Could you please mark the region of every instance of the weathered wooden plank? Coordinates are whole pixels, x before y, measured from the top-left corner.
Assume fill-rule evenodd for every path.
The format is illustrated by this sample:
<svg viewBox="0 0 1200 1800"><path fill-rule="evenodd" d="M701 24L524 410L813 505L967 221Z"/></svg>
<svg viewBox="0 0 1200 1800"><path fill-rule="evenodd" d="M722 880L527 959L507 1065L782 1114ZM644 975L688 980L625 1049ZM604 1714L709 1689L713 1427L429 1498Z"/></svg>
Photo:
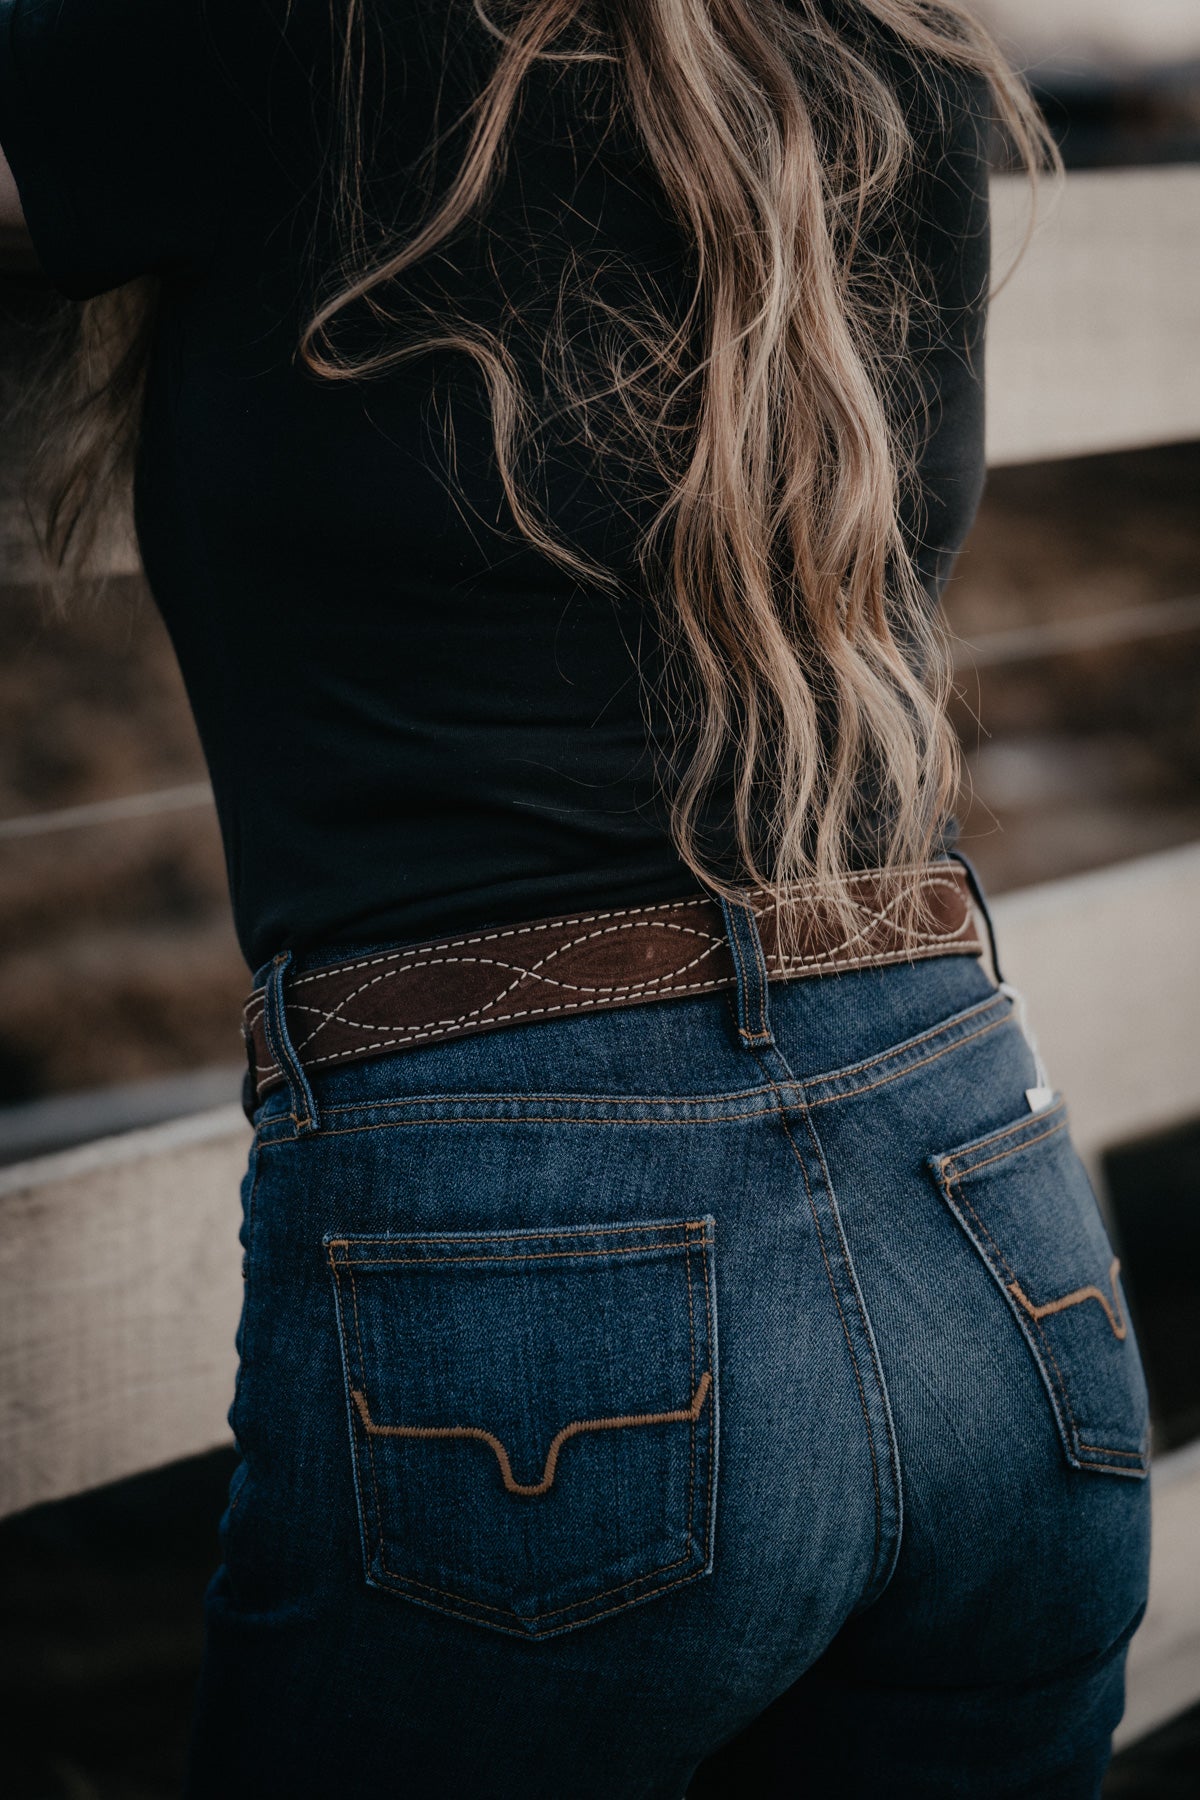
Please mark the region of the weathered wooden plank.
<svg viewBox="0 0 1200 1800"><path fill-rule="evenodd" d="M1127 79L1131 72L1200 56L1200 20L1194 0L1138 0L1136 7L1124 0L1043 0L972 0L972 10L978 11L1025 68L1035 63L1079 76L1103 70Z"/></svg>
<svg viewBox="0 0 1200 1800"><path fill-rule="evenodd" d="M1200 1115L1200 942L1191 926L1200 916L1200 844L1003 896L994 906L1004 976L1025 993L1032 1025L1052 1080L1067 1096L1074 1136L1085 1156L1093 1158L1106 1147Z"/></svg>
<svg viewBox="0 0 1200 1800"><path fill-rule="evenodd" d="M1143 1621L1131 1645L1127 1669L1127 1706L1115 1739L1117 1748L1138 1739L1200 1700L1200 1446L1190 1446L1163 1459L1152 1471L1152 1542L1149 1604Z"/></svg>
<svg viewBox="0 0 1200 1800"><path fill-rule="evenodd" d="M1200 432L1200 166L1169 166L1072 172L1048 207L1012 279L992 300L987 347L988 461L995 466L1192 439ZM1001 176L992 183L994 258L998 275L1009 268L1024 231L1027 210L1023 181Z"/></svg>
<svg viewBox="0 0 1200 1800"><path fill-rule="evenodd" d="M237 1240L239 1180L248 1149L249 1129L236 1106L0 1171L0 1515L200 1451L228 1439L225 1421L235 1369L234 1338L242 1288Z"/></svg>

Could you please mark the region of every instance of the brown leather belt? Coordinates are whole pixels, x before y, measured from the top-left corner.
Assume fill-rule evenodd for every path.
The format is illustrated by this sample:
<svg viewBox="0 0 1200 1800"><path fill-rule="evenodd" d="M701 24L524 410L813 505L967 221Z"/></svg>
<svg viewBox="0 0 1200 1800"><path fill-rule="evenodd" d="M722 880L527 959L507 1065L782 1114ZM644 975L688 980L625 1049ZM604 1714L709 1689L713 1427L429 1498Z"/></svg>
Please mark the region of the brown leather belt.
<svg viewBox="0 0 1200 1800"><path fill-rule="evenodd" d="M308 1072L477 1032L579 1012L710 992L736 986L736 972L719 901L707 893L674 901L535 921L369 954L288 974L283 990L288 1035L301 1067ZM910 872L903 885L919 887L923 903L920 930L900 931L891 919L899 889L873 872L854 877L852 892L862 923L849 933L836 925L811 884L795 883L778 904L800 911L795 949L785 958L778 952L778 905L758 889L741 893L755 914L770 980L787 980L952 954L982 954L967 875L956 861L940 861ZM255 1093L260 1100L286 1079L268 1046L264 1017L266 988L258 988L245 1005L243 1024Z"/></svg>

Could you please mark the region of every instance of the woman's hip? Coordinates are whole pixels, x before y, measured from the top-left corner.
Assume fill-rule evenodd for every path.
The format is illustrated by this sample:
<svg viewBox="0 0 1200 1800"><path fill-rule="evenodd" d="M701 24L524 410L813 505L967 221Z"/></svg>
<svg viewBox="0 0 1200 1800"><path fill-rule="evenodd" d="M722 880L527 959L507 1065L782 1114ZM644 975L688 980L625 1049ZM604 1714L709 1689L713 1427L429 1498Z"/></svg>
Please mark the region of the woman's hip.
<svg viewBox="0 0 1200 1800"><path fill-rule="evenodd" d="M477 1782L490 1751L464 1718L458 1682L489 1676L540 1716L541 1749L502 1748L534 1792L656 1793L809 1669L851 1620L886 1670L892 1631L937 1679L941 1655L999 1680L1026 1678L1110 1641L1143 1577L1137 1538L1144 1467L1144 1389L1110 1248L1057 1103L1031 1111L1032 1061L1009 1004L974 958L950 957L770 986L767 1042L746 1043L735 993L676 999L470 1037L315 1075L319 1128L302 1132L282 1087L261 1106L245 1189L247 1290L233 1423L245 1459L225 1526L225 1563L210 1596L209 1690L240 1658L252 1687L289 1663L294 1694L315 1659L350 1711L382 1681L396 1698L379 1743L410 1756L427 1740ZM1031 1533L1027 1574L1046 1625L1037 1635L977 1619L981 1594L1013 1592L1014 1546ZM587 1777L617 1708L628 1728L607 1759L660 1757L663 1786ZM1077 1604L1098 1585L1079 1527L1120 1566L1103 1604ZM353 1622L354 1657L327 1659Z"/></svg>

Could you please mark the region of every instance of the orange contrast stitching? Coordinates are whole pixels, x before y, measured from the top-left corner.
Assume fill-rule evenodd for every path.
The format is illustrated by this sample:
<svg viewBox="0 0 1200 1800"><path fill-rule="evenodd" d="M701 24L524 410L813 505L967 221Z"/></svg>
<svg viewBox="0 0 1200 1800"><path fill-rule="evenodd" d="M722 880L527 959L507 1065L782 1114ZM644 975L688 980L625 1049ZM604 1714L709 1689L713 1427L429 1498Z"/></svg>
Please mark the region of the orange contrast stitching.
<svg viewBox="0 0 1200 1800"><path fill-rule="evenodd" d="M400 1242L406 1244L451 1243L456 1241L464 1243L539 1240L549 1241L570 1236L585 1237L622 1236L628 1233L654 1231L664 1233L702 1231L707 1228L704 1219L675 1224L634 1224L615 1227L555 1227L542 1231L490 1231L473 1234L462 1233L442 1234L426 1237L405 1235L398 1239L394 1234L376 1237L330 1239L327 1246L329 1250Z"/></svg>
<svg viewBox="0 0 1200 1800"><path fill-rule="evenodd" d="M498 1255L490 1256L483 1255L344 1260L337 1265L352 1268L369 1269L414 1266L424 1267L439 1264L478 1264L499 1262L509 1264L527 1260L538 1261L633 1254L645 1254L664 1249L676 1250L694 1245L702 1240L691 1238L660 1244L642 1244L623 1247L608 1247L592 1250L570 1250L546 1252L521 1253L511 1256Z"/></svg>
<svg viewBox="0 0 1200 1800"><path fill-rule="evenodd" d="M827 1083L842 1081L892 1062L900 1054L904 1060L879 1081L824 1097L805 1098L809 1107L823 1106L867 1092L1009 1021L1011 1012L1007 1007L1002 1015L973 1032L956 1035L930 1057L910 1060L912 1051L943 1037L948 1029L944 1022L916 1036L899 1053L895 1047L848 1068L807 1078L796 1085L815 1095ZM590 1095L522 1094L521 1102L572 1100L590 1105L704 1107L719 1101L729 1102L763 1098L762 1112L721 1113L687 1122L706 1123L747 1119L775 1109L775 1088L769 1083L752 1088L712 1095ZM379 1112L399 1108L420 1108L470 1104L495 1098L504 1106L510 1097L451 1094L395 1096L325 1107L324 1114ZM542 1115L515 1115L509 1119L492 1114L418 1118L414 1124L501 1123L550 1123L558 1120ZM562 1123L633 1124L681 1123L676 1117L665 1121L568 1117L562 1118ZM993 996L960 1014L960 1026L997 1007L997 996ZM408 1122L390 1119L377 1126L350 1127L359 1130L385 1129ZM337 1130L327 1130L323 1135L335 1135Z"/></svg>
<svg viewBox="0 0 1200 1800"><path fill-rule="evenodd" d="M832 1180L821 1143L808 1110L804 1114L804 1124L821 1169L842 1256L843 1266L858 1312L879 1392L887 1441L888 1459L897 1501L901 1503L901 1474L893 1429L888 1426L890 1407L885 1378L877 1350L874 1346L868 1311L854 1269ZM882 1543L882 1500L880 1484L876 1479L877 1524L876 1537L876 1564ZM870 1418L866 1416L867 1434L872 1446L872 1460L874 1466L875 1454L873 1445L874 1429Z"/></svg>
<svg viewBox="0 0 1200 1800"><path fill-rule="evenodd" d="M1067 1122L1064 1114L1048 1129L1031 1136L1025 1136L988 1156L968 1164L959 1164L952 1159L947 1160L944 1167L955 1171L948 1179L956 1181L981 1169L1020 1153L1026 1148L1045 1140L1066 1128ZM994 1141L999 1142L1002 1137L1012 1136L1018 1131L1027 1131L1030 1120L1006 1133L998 1135Z"/></svg>
<svg viewBox="0 0 1200 1800"><path fill-rule="evenodd" d="M468 1439L487 1443L497 1456L505 1489L516 1495L531 1497L546 1493L553 1484L561 1448L570 1438L585 1432L625 1428L634 1426L696 1421L711 1387L711 1373L705 1370L688 1407L664 1412L573 1421L559 1430L551 1442L541 1481L528 1484L515 1481L506 1447L498 1437L482 1428L470 1426L401 1426L377 1424L372 1418L365 1395L359 1389L352 1390L352 1398L366 1431L373 1436L422 1439Z"/></svg>
<svg viewBox="0 0 1200 1800"><path fill-rule="evenodd" d="M923 1057L902 1063L874 1081L855 1088L817 1098L808 1098L806 1090L810 1085L818 1089L830 1078L818 1078L812 1083L803 1082L798 1085L805 1091L805 1104L810 1110L848 1100L872 1091L927 1065L1010 1022L1006 1015L983 1024L974 1031L953 1038L939 1049Z"/></svg>
<svg viewBox="0 0 1200 1800"><path fill-rule="evenodd" d="M703 1545L699 1546L704 1564L708 1562L710 1538L713 1524L713 1502L717 1452L717 1419L713 1417L707 1463L708 1475ZM712 1239L707 1233L699 1242L702 1255L705 1305L706 1347L710 1364L715 1361L716 1349L714 1338L712 1311L712 1275L708 1254Z"/></svg>
<svg viewBox="0 0 1200 1800"><path fill-rule="evenodd" d="M980 1231L992 1247L998 1261L1014 1282L1017 1278L1015 1272L996 1240L960 1187L955 1181L947 1179L947 1190L956 1189L959 1201L971 1215ZM1057 1378L1060 1397L1067 1414L1072 1432L1078 1439L1078 1429L1070 1403L1067 1385L1061 1369L1039 1321L1035 1317L1034 1326L1043 1348L1053 1367Z"/></svg>
<svg viewBox="0 0 1200 1800"><path fill-rule="evenodd" d="M551 1103L565 1099L583 1100L592 1105L624 1105L628 1104L673 1106L684 1105L706 1106L718 1101L730 1102L772 1095L769 1083L748 1089L698 1095L648 1095L640 1094L610 1095L606 1094L564 1095L557 1093L531 1093L523 1091L517 1097L520 1103L539 1101ZM494 1100L505 1102L512 1099L511 1095L454 1093L444 1094L419 1093L328 1106L322 1110L327 1114L408 1107L463 1104L469 1101Z"/></svg>
<svg viewBox="0 0 1200 1800"><path fill-rule="evenodd" d="M843 1331L859 1395L871 1465L874 1492L875 1530L872 1563L872 1579L878 1564L882 1543L882 1497L872 1424L857 1356L832 1269L804 1158L791 1130L783 1099L778 1095L778 1110L782 1127L800 1169L830 1289Z"/></svg>
<svg viewBox="0 0 1200 1800"><path fill-rule="evenodd" d="M827 1071L805 1079L801 1085L818 1089L827 1083L844 1081L901 1059L907 1067L906 1059L914 1050L952 1034L952 1042L958 1042L957 1032L978 1017L999 1009L1002 998L997 991L948 1020L943 1020L900 1044L894 1045L866 1059L837 1070ZM1011 1017L1011 1007L1006 1003L996 1023L1001 1023Z"/></svg>
<svg viewBox="0 0 1200 1800"><path fill-rule="evenodd" d="M705 1126L763 1117L773 1109L769 1097L771 1088L748 1090L764 1094L765 1105L751 1110L695 1116L642 1119L593 1117L564 1114L464 1114L453 1117L425 1116L414 1119L387 1119L375 1124L359 1124L322 1130L323 1138L379 1131L428 1126L442 1128L462 1125L493 1124L520 1126L532 1124L563 1124L617 1128L672 1128L683 1124ZM956 1035L939 1049L919 1059L906 1060L870 1084L810 1099L808 1089L819 1090L840 1075L820 1076L795 1084L804 1095L804 1105L811 1110L853 1099L899 1079L1012 1022L1007 1013L966 1034ZM395 1104L422 1104L423 1096L408 1102L368 1102L341 1110L370 1113ZM917 1043L940 1037L939 1029L913 1041ZM291 1140L274 1137L262 1139L265 1144ZM643 1105L649 1103L633 1095L628 1103ZM592 1096L569 1096L592 1104ZM664 1101L671 1106L693 1102ZM265 1119L260 1130L275 1122ZM483 1096L470 1096L477 1102Z"/></svg>
<svg viewBox="0 0 1200 1800"><path fill-rule="evenodd" d="M673 1128L682 1124L709 1125L768 1116L772 1108L766 1106L745 1112L716 1114L692 1119L651 1119L593 1118L568 1115L520 1115L507 1118L494 1115L466 1115L454 1118L437 1117L383 1121L377 1124L363 1124L339 1127L321 1133L322 1138L384 1130L426 1127L450 1127L458 1125L493 1124L518 1126L532 1124L560 1124L636 1128ZM291 1137L284 1139L271 1139L267 1142L292 1142Z"/></svg>
<svg viewBox="0 0 1200 1800"><path fill-rule="evenodd" d="M956 1167L960 1156L975 1155L1025 1131L1033 1124L1046 1124L1053 1115L1063 1113L1065 1104L1060 1096L1052 1108L1033 1116L1027 1117L972 1142L960 1151L947 1154L938 1159L943 1168Z"/></svg>
<svg viewBox="0 0 1200 1800"><path fill-rule="evenodd" d="M435 1608L448 1612L452 1616L469 1616L472 1609L485 1611L520 1620L527 1624L581 1610L613 1594L623 1592L633 1586L641 1587L687 1562L694 1553L690 1540L682 1556L610 1588L563 1605L527 1615L449 1590L445 1590L412 1576L393 1571L380 1553L380 1565L394 1582L422 1589L458 1603L458 1608ZM708 1239L699 1241L705 1260L705 1283L708 1349L711 1359L713 1345L707 1257ZM705 1527L705 1542L711 1518L712 1491L715 1474L715 1456L711 1447L708 1456L708 1502ZM609 1616L647 1597L648 1593L641 1593L628 1600L588 1616L592 1619ZM679 1577L672 1585L681 1585L704 1571L698 1569L694 1575ZM692 1511L693 1495L689 1491L689 1519Z"/></svg>
<svg viewBox="0 0 1200 1800"><path fill-rule="evenodd" d="M382 1565L384 1559L383 1518L373 1444L368 1435L367 1450L375 1507L377 1546L376 1552ZM365 1364L358 1301L357 1285L352 1266L349 1272L354 1309L356 1338L359 1355L359 1368L365 1381ZM356 1447L354 1451L356 1472L358 1467L358 1455Z"/></svg>
<svg viewBox="0 0 1200 1800"><path fill-rule="evenodd" d="M1054 1370L1057 1381L1059 1398L1069 1420L1070 1430L1078 1448L1091 1450L1104 1454L1135 1457L1140 1461L1140 1454L1113 1447L1089 1445L1082 1440L1071 1406L1066 1381L1039 1319L1035 1316L1032 1321L1043 1350ZM993 1236L959 1186L957 1190L959 1201L971 1215L982 1234L991 1245L998 1261L1016 1283L1015 1273ZM956 1185L952 1179L942 1176L948 1199ZM1012 1285L1006 1284L1006 1291Z"/></svg>
<svg viewBox="0 0 1200 1800"><path fill-rule="evenodd" d="M1090 1298L1094 1299L1102 1306L1115 1338L1125 1340L1127 1328L1116 1287L1116 1277L1120 1268L1119 1258L1113 1257L1108 1277L1113 1299L1112 1304L1099 1288L1092 1284L1078 1288L1055 1300L1041 1304L1033 1304L1015 1279L1008 1284L1009 1290L1031 1317L1037 1320L1081 1303Z"/></svg>
<svg viewBox="0 0 1200 1800"><path fill-rule="evenodd" d="M687 1562L694 1552L690 1546L684 1555L643 1575L635 1576L599 1594L584 1597L558 1607L543 1610L535 1614L522 1614L511 1608L501 1607L452 1590L444 1590L414 1577L394 1571L380 1557L380 1566L395 1584L417 1587L459 1603L459 1616L463 1616L461 1609L481 1609L530 1623L585 1608L595 1601L640 1585ZM647 1596L642 1595L590 1617L601 1617ZM437 1608L453 1613L455 1608Z"/></svg>
<svg viewBox="0 0 1200 1800"><path fill-rule="evenodd" d="M684 1242L685 1270L689 1315L689 1382L695 1382L695 1340L691 1261L690 1251L694 1240L688 1238ZM689 1434L689 1479L687 1541L691 1544L695 1493L696 1423L699 1416L698 1411L693 1417ZM711 1342L708 1349L711 1362Z"/></svg>

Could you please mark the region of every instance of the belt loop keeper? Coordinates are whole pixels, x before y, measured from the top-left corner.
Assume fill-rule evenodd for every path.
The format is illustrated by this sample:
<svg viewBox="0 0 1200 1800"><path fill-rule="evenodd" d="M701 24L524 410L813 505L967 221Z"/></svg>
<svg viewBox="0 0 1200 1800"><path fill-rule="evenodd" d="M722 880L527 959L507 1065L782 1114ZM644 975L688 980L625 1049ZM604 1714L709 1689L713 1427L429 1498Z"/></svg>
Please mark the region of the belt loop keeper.
<svg viewBox="0 0 1200 1800"><path fill-rule="evenodd" d="M248 1122L253 1126L258 1105L258 1079L257 1064L253 1034L247 1027L243 1018L242 1033L246 1059L246 1066L243 1072L241 1096L242 1110Z"/></svg>
<svg viewBox="0 0 1200 1800"><path fill-rule="evenodd" d="M1000 964L996 935L993 922L978 874L971 861L958 849L948 851L948 856L960 864L966 875L971 895L983 919L986 930L994 978L998 986L1005 986Z"/></svg>
<svg viewBox="0 0 1200 1800"><path fill-rule="evenodd" d="M769 1018L769 973L754 911L747 900L729 900L723 893L720 898L727 936L734 963L737 984L736 1011L738 1034L746 1049L775 1048L775 1042Z"/></svg>
<svg viewBox="0 0 1200 1800"><path fill-rule="evenodd" d="M263 1020L265 1033L271 1057L283 1074L288 1087L292 1111L299 1135L317 1131L320 1125L320 1117L312 1090L288 1031L284 987L285 977L293 959L291 951L276 955L266 982Z"/></svg>

